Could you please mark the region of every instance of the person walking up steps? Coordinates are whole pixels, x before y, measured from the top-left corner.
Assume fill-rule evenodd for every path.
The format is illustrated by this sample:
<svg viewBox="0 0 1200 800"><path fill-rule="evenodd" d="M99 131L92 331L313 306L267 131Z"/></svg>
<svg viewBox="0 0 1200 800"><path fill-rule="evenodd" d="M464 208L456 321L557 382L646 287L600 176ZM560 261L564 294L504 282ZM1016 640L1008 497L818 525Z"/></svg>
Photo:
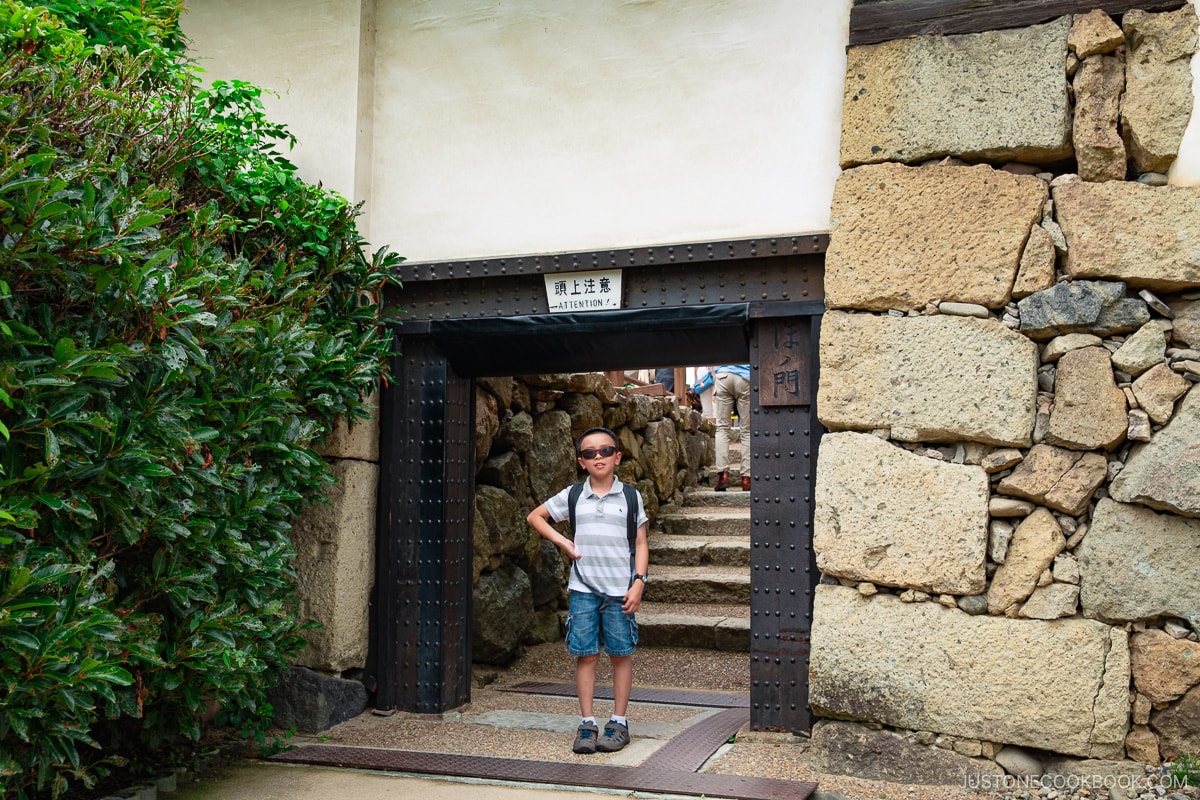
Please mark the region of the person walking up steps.
<svg viewBox="0 0 1200 800"><path fill-rule="evenodd" d="M718 481L714 487L714 491L727 491L729 484L729 459L732 412L735 402L740 424L741 466L741 488L748 491L750 487L750 398L749 365L716 366L712 371L714 379L713 404L716 426L716 469L718 473Z"/></svg>
<svg viewBox="0 0 1200 800"><path fill-rule="evenodd" d="M566 641L567 652L576 657L576 687L582 719L572 749L577 753L614 752L626 746L630 740L627 710L632 688L632 659L638 639L635 612L639 609L646 583L649 558L646 514L640 492L616 479L615 471L622 458L616 434L606 428L594 428L584 432L576 443L577 462L588 474L584 482L565 488L529 513L526 521L539 535L556 545L572 559ZM601 733L592 714L597 665L601 650L607 651L612 664L614 701L613 714ZM574 542L556 531L550 523L571 520Z"/></svg>

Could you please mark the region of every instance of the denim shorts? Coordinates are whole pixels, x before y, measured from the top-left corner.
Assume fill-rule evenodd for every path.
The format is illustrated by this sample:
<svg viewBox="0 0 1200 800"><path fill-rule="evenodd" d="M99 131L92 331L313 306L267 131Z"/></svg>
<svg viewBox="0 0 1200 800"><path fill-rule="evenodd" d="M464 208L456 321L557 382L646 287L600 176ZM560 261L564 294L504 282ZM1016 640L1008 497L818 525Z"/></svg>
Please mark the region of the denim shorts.
<svg viewBox="0 0 1200 800"><path fill-rule="evenodd" d="M577 657L597 655L601 652L601 642L610 657L630 656L635 652L638 638L638 629L635 614L627 614L622 611L623 598L601 596L585 592L571 591L570 596L569 610L566 622L566 647L569 654Z"/></svg>

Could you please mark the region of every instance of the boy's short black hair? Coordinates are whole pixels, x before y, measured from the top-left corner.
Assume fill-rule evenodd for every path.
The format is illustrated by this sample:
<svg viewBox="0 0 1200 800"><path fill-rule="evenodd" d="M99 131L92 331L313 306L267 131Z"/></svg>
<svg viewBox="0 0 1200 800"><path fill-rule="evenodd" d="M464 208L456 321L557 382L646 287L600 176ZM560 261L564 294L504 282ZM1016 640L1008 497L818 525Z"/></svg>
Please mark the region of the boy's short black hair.
<svg viewBox="0 0 1200 800"><path fill-rule="evenodd" d="M577 455L582 447L582 441L587 437L593 434L600 433L606 434L612 439L614 447L620 452L620 445L619 440L615 432L608 428L604 427L594 427L585 431L578 437L575 447Z"/></svg>

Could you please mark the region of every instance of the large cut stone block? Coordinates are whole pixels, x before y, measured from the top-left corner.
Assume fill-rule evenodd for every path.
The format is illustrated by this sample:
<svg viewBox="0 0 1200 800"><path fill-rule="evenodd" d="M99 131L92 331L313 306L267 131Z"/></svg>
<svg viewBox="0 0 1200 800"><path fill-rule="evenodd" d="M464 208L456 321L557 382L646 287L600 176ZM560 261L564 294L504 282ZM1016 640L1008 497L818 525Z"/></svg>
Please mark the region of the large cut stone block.
<svg viewBox="0 0 1200 800"><path fill-rule="evenodd" d="M1139 506L1127 505L1105 498L1098 503L1089 531L1077 549L1081 570L1081 606L1085 616L1112 622L1128 622L1168 617L1184 618L1195 628L1200 626L1200 583L1195 579L1200 572L1200 521L1152 511Z"/></svg>
<svg viewBox="0 0 1200 800"><path fill-rule="evenodd" d="M315 448L319 454L327 458L346 458L377 462L379 458L379 418L378 395L374 394L368 401L368 418L348 421L344 418L339 418L328 436Z"/></svg>
<svg viewBox="0 0 1200 800"><path fill-rule="evenodd" d="M886 164L858 167L842 173L837 182L832 203L830 243L825 260L825 297L828 307L876 310L919 309L934 301L960 301L997 308L1009 301L1030 228L1039 221L1049 192L1046 184L1035 176L1014 174L984 165L970 166L931 165L920 167Z"/></svg>
<svg viewBox="0 0 1200 800"><path fill-rule="evenodd" d="M950 464L911 454L872 435L860 433L830 433L822 438L818 463L813 544L819 570L830 575L898 587L913 587L931 593L963 595L979 594L985 589L989 483L982 467Z"/></svg>
<svg viewBox="0 0 1200 800"><path fill-rule="evenodd" d="M1069 17L1042 25L956 36L921 36L848 49L842 118L841 166L890 161L913 162L948 155L991 161L1015 160L1038 163L1054 162L1071 155L1068 88L1065 73Z"/></svg>
<svg viewBox="0 0 1200 800"><path fill-rule="evenodd" d="M327 672L336 672L365 666L368 643L368 606L374 575L374 548L376 493L379 466L368 462L355 460L336 460L330 466L336 482L327 489L328 504L313 504L294 520L291 536L296 548L296 570L301 619L322 622L322 628L304 631L307 645L295 658L296 664Z"/></svg>
<svg viewBox="0 0 1200 800"><path fill-rule="evenodd" d="M1130 668L1127 635L1123 629L1080 618L1047 621L971 615L936 603L905 603L892 594L864 598L853 588L820 584L816 590L810 666L810 702L818 714L874 721L898 727L1020 745L1092 758L1120 758L1128 725Z"/></svg>
<svg viewBox="0 0 1200 800"><path fill-rule="evenodd" d="M1110 488L1111 497L1121 502L1136 503L1190 517L1200 517L1200 436L1200 392L1193 389L1187 393L1169 423L1154 435L1149 443L1137 447Z"/></svg>
<svg viewBox="0 0 1200 800"><path fill-rule="evenodd" d="M1035 343L995 321L944 315L898 318L830 311L825 315L821 331L818 415L829 430L889 430L891 438L906 441L975 441L996 445L1029 446L1035 418L1037 350Z"/></svg>
<svg viewBox="0 0 1200 800"><path fill-rule="evenodd" d="M1063 264L1066 272L1073 277L1121 280L1132 286L1171 291L1200 286L1200 266L1196 255L1200 250L1200 187L1170 185L1155 187L1132 181L1112 181L1097 183L1076 180L1061 183L1053 188L1057 220L1067 240L1068 251Z"/></svg>

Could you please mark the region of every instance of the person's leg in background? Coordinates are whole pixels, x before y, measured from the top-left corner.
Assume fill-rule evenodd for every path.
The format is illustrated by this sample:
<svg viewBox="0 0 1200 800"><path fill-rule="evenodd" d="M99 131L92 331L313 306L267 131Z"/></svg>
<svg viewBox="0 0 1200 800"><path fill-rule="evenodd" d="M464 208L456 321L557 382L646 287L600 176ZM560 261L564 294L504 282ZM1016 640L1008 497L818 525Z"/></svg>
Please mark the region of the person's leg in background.
<svg viewBox="0 0 1200 800"><path fill-rule="evenodd" d="M714 374L713 405L716 429L715 435L716 457L715 467L718 473L718 481L714 487L714 491L725 491L729 484L729 449L731 418L736 395L733 390L733 380L740 380L738 376L723 372Z"/></svg>
<svg viewBox="0 0 1200 800"><path fill-rule="evenodd" d="M741 475L741 486L743 490L750 490L750 443L751 439L750 416L750 401L751 395L750 382L736 375L730 375L737 382L734 387L739 418L741 451L740 461Z"/></svg>

